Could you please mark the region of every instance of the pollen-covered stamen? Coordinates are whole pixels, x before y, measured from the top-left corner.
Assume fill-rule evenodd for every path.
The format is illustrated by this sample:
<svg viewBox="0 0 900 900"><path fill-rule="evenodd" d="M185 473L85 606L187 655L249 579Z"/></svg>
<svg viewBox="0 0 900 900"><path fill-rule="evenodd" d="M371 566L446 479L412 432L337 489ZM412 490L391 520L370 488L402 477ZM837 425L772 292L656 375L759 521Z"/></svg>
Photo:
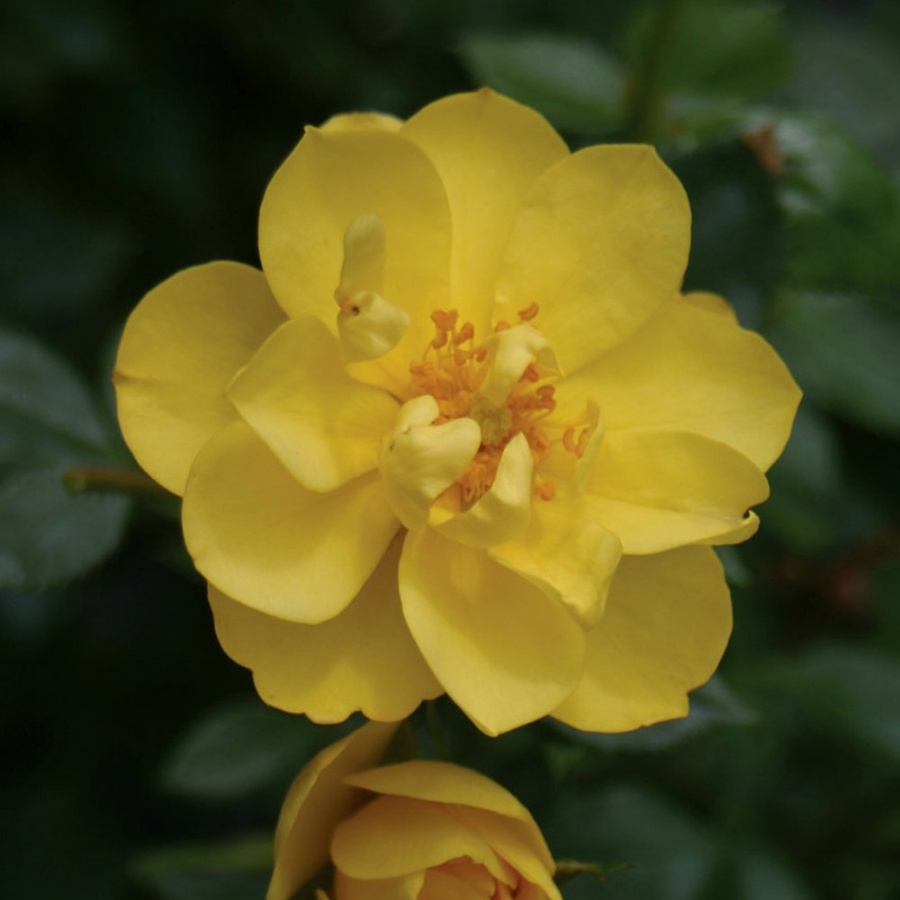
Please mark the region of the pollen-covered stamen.
<svg viewBox="0 0 900 900"><path fill-rule="evenodd" d="M558 374L555 358L546 339L529 323L539 312L537 305L533 304L518 314L519 322L516 326L499 321L485 343L476 344L474 326L469 322L460 322L457 310L436 310L430 315L435 327L435 336L428 344L422 358L410 365L409 397L428 395L436 400L440 413L436 423L468 416L481 428L481 443L467 470L455 485L459 508L467 509L481 498L494 484L504 449L516 435L523 435L530 450L533 466L537 466L549 453L551 441L544 431L542 420L556 408L555 387L546 380ZM555 489L552 483L535 476L532 481L533 493L543 499L552 499Z"/></svg>

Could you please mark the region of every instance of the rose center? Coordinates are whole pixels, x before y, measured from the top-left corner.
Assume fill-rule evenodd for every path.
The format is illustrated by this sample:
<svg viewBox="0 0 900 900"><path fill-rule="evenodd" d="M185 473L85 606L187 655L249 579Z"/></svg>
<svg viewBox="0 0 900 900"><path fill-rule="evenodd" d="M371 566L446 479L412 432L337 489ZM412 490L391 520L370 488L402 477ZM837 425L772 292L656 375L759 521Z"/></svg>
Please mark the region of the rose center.
<svg viewBox="0 0 900 900"><path fill-rule="evenodd" d="M497 387L497 372L491 371L500 364L502 333L512 328L507 322L499 322L488 340L482 343L476 342L475 327L469 322L460 323L457 310L436 310L430 315L436 331L421 357L410 365L409 399L429 395L438 403L439 415L434 424L440 424L463 417L474 419L481 431L481 443L466 471L455 483L462 509L466 508L479 499L493 484L504 449L515 436L522 434L526 438L536 468L549 452L550 440L542 427L542 420L555 409L554 386L546 382L555 373L546 371L533 360L524 362L511 378L511 385ZM553 484L534 476L534 491L544 499L551 499L554 493ZM538 311L536 304L519 313L519 325L534 319ZM502 367L515 366L515 360L504 358Z"/></svg>

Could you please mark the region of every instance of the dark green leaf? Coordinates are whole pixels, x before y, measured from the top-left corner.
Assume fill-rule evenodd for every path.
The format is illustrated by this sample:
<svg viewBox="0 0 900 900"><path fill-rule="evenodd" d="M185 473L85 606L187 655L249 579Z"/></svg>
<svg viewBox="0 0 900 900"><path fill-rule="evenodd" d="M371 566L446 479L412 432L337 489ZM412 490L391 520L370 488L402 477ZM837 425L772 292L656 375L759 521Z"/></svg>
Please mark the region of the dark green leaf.
<svg viewBox="0 0 900 900"><path fill-rule="evenodd" d="M768 475L772 491L761 512L763 527L776 533L794 549L807 553L823 549L833 541L836 535L837 512L840 501L841 480L839 452L834 425L807 400L801 406L796 417L790 439L783 453Z"/></svg>
<svg viewBox="0 0 900 900"><path fill-rule="evenodd" d="M705 831L687 815L651 790L631 786L623 786L600 792L564 790L558 797L557 813L548 821L545 831L552 847L558 855L586 858L600 856L627 861L631 867L608 878L600 890L593 879L578 878L566 889L566 897L575 900L594 898L600 893L611 900L696 900L710 876L715 860L713 845Z"/></svg>
<svg viewBox="0 0 900 900"><path fill-rule="evenodd" d="M0 587L18 590L41 590L87 572L115 548L122 533L129 502L126 497L111 495L71 495L62 484L65 471L75 465L109 463L112 442L85 386L69 368L39 344L23 336L0 329L0 509Z"/></svg>
<svg viewBox="0 0 900 900"><path fill-rule="evenodd" d="M215 709L197 722L178 743L164 764L161 777L164 790L199 799L222 801L239 799L270 789L283 790L286 784L302 768L328 735L302 717L290 715L267 707L254 698L242 698Z"/></svg>
<svg viewBox="0 0 900 900"><path fill-rule="evenodd" d="M886 171L879 166L868 151L847 134L829 123L799 116L782 116L773 126L772 138L784 165L784 176L777 181L778 200L785 214L788 231L789 276L793 284L802 288L860 290L899 289L900 282L900 192Z"/></svg>
<svg viewBox="0 0 900 900"><path fill-rule="evenodd" d="M555 36L544 34L495 36L472 34L463 39L460 52L474 79L541 111L559 128L588 132L607 131L616 127L619 121L623 80L622 72L616 60L596 44L582 38Z"/></svg>
<svg viewBox="0 0 900 900"><path fill-rule="evenodd" d="M769 336L805 392L819 403L846 418L878 432L895 435L900 433L900 368L897 355L900 344L900 296L880 302L863 295L804 292L797 291L782 296L777 309L777 322Z"/></svg>
<svg viewBox="0 0 900 900"><path fill-rule="evenodd" d="M722 0L689 0L678 4L671 33L665 36L658 84L663 91L722 96L751 97L773 90L783 83L789 70L791 46L780 9L775 4ZM656 3L642 7L626 32L623 53L634 70L643 68L645 58L657 35L664 4Z"/></svg>
<svg viewBox="0 0 900 900"><path fill-rule="evenodd" d="M259 835L253 834L215 844L191 844L145 852L128 867L133 880L163 900L256 900L263 896L272 865L273 851L271 834Z"/></svg>
<svg viewBox="0 0 900 900"><path fill-rule="evenodd" d="M900 91L900 54L883 33L877 32L870 26L858 24L844 17L831 19L819 17L799 23L794 36L795 62L788 95L801 108L824 115L837 122L875 152L885 165L900 172L900 113L897 102Z"/></svg>
<svg viewBox="0 0 900 900"><path fill-rule="evenodd" d="M900 767L900 665L894 660L871 650L836 644L820 646L796 661L775 666L767 674L766 678L781 694L787 695L818 728L836 742L857 750L863 757L885 761L896 770Z"/></svg>

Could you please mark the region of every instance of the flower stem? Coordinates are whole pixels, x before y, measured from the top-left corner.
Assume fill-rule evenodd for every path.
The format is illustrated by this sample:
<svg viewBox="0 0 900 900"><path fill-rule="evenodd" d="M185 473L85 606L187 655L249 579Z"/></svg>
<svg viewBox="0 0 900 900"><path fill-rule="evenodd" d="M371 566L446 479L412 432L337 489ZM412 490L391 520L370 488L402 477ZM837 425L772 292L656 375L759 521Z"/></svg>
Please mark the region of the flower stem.
<svg viewBox="0 0 900 900"><path fill-rule="evenodd" d="M659 0L660 6L643 54L634 73L625 120L626 132L633 140L646 141L652 136L659 104L659 84L668 47L675 30L675 24L685 0Z"/></svg>
<svg viewBox="0 0 900 900"><path fill-rule="evenodd" d="M92 492L141 493L157 493L164 492L163 488L142 472L130 469L122 469L100 466L79 466L67 470L63 475L63 484L73 494Z"/></svg>

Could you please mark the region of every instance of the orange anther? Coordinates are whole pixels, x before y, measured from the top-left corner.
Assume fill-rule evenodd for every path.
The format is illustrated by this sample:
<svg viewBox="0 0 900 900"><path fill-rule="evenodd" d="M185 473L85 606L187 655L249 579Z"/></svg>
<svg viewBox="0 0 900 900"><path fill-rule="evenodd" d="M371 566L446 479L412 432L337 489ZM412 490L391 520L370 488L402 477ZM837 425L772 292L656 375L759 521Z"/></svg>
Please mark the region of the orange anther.
<svg viewBox="0 0 900 900"><path fill-rule="evenodd" d="M452 309L447 311L441 310L434 310L431 314L431 319L439 330L446 332L450 332L454 328L458 318L458 310Z"/></svg>
<svg viewBox="0 0 900 900"><path fill-rule="evenodd" d="M494 333L502 332L503 331L508 330L512 327L504 320L500 320L494 325L493 330Z"/></svg>
<svg viewBox="0 0 900 900"><path fill-rule="evenodd" d="M577 447L575 439L575 430L573 426L566 428L563 434L562 441L564 449L569 452L576 453Z"/></svg>
<svg viewBox="0 0 900 900"><path fill-rule="evenodd" d="M431 346L435 349L439 349L445 346L448 341L448 332L443 330L439 330L431 342Z"/></svg>
<svg viewBox="0 0 900 900"><path fill-rule="evenodd" d="M539 309L537 302L532 302L529 306L517 313L518 317L521 321L529 321L533 319L538 315Z"/></svg>
<svg viewBox="0 0 900 900"><path fill-rule="evenodd" d="M535 481L535 492L541 500L549 501L555 498L555 484L551 481L539 482Z"/></svg>
<svg viewBox="0 0 900 900"><path fill-rule="evenodd" d="M470 322L465 322L457 333L454 338L454 343L458 345L465 341L473 339L474 335L474 325Z"/></svg>

